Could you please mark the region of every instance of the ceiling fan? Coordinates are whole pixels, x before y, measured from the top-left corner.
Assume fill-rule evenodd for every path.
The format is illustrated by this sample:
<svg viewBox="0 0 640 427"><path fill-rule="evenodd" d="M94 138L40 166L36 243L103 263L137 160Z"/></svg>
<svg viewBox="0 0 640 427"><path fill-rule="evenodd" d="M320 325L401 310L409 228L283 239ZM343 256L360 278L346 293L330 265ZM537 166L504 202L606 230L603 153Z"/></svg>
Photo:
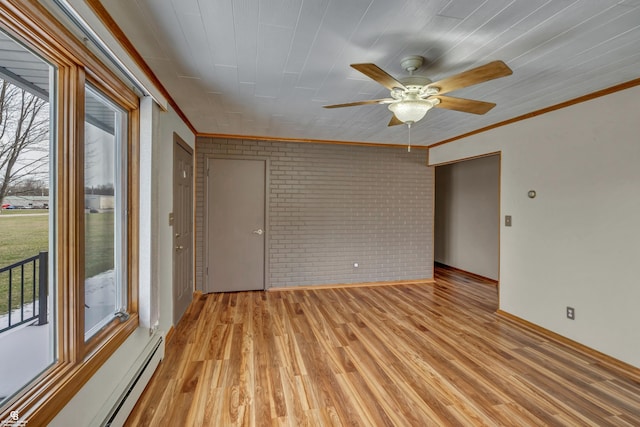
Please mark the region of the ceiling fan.
<svg viewBox="0 0 640 427"><path fill-rule="evenodd" d="M374 64L370 63L356 64L351 64L352 67L390 90L390 97L386 98L360 101L342 104L327 105L323 108L336 108L376 104L388 104L388 108L393 114L388 126L392 126L406 123L409 127L424 117L429 109L434 107L476 114L484 114L493 108L496 104L482 101L444 96L444 94L466 87L512 74L512 70L502 61L494 61L482 66L433 82L424 76L414 76L413 72L422 66L424 58L420 56L408 56L401 61L401 67L409 73L408 77L396 79Z"/></svg>

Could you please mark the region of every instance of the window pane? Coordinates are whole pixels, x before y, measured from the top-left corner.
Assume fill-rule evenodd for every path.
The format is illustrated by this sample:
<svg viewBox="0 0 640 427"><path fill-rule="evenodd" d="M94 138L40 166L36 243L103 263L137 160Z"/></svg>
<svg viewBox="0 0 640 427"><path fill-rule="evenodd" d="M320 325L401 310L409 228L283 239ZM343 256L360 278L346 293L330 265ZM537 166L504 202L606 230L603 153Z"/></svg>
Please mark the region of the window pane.
<svg viewBox="0 0 640 427"><path fill-rule="evenodd" d="M126 264L125 260L126 236L125 206L126 198L126 158L125 154L127 121L126 113L92 87L87 87L85 106L85 250L85 340L87 340L112 320L117 313L126 311Z"/></svg>
<svg viewBox="0 0 640 427"><path fill-rule="evenodd" d="M57 335L54 311L55 292L54 223L55 206L51 203L55 189L54 151L55 141L49 140L55 133L52 129L55 115L50 109L56 104L48 101L51 95L55 96L54 83L55 69L5 34L0 32L0 205L0 332L0 405L8 398L25 387L56 360L55 339Z"/></svg>

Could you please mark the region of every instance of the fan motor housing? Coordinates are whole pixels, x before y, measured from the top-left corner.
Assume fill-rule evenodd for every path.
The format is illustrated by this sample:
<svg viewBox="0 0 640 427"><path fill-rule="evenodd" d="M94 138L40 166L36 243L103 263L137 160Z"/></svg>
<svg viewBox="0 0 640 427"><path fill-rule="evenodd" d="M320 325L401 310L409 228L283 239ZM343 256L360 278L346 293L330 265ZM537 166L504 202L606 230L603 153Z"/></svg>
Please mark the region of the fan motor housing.
<svg viewBox="0 0 640 427"><path fill-rule="evenodd" d="M397 80L405 86L405 88L395 88L389 92L393 99L404 99L410 96L417 96L424 98L438 93L438 88L434 87L428 87L428 85L432 83L432 80L422 76L410 76Z"/></svg>
<svg viewBox="0 0 640 427"><path fill-rule="evenodd" d="M432 83L432 80L426 77L422 76L410 76L402 78L397 80L409 89L413 86L414 87L420 87L425 86Z"/></svg>

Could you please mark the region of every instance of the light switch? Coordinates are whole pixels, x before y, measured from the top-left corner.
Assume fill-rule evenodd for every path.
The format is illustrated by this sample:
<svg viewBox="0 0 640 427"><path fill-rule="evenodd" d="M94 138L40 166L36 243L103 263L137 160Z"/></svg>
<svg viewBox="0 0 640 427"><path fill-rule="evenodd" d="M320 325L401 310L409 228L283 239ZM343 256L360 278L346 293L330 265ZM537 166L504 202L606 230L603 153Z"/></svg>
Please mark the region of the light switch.
<svg viewBox="0 0 640 427"><path fill-rule="evenodd" d="M506 215L505 218L505 226L507 227L511 227L512 225L512 219L511 215Z"/></svg>

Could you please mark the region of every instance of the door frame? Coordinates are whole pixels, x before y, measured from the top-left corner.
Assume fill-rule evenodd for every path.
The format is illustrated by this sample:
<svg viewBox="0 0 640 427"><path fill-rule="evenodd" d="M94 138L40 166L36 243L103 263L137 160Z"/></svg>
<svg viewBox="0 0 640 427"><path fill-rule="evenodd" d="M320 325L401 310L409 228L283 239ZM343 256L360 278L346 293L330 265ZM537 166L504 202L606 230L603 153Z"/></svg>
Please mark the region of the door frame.
<svg viewBox="0 0 640 427"><path fill-rule="evenodd" d="M502 252L501 250L502 228L502 219L504 214L502 208L502 171L503 167L502 156L502 151L497 151L480 154L478 155L461 158L451 161L427 165L430 167L436 168L440 166L450 165L493 156L498 156L498 216L497 220L498 224L498 234L497 239L498 243L497 252L497 265L498 277L496 281L496 285L498 296L498 309L501 308L500 288ZM434 232L433 238L434 256L434 265L435 263L435 230ZM435 197L436 186L434 182L434 199ZM434 228L435 226L435 207L434 209Z"/></svg>
<svg viewBox="0 0 640 427"><path fill-rule="evenodd" d="M191 263L190 267L191 275L191 287L192 294L191 301L193 301L193 295L195 291L195 176L194 149L187 143L175 132L173 134L173 142L172 147L173 151L172 170L172 189L171 234L172 270L172 311L171 315L174 326L178 323L180 319L175 319L176 291L175 247L174 226L175 204L176 202L173 196L175 189L176 150L182 149L190 155L191 159L192 178L191 211L191 240L189 244L191 248Z"/></svg>
<svg viewBox="0 0 640 427"><path fill-rule="evenodd" d="M263 291L270 288L270 278L269 274L270 266L269 262L270 232L269 210L270 202L270 159L267 157L217 154L205 156L204 174L205 178L204 222L203 226L204 232L203 276L202 293L209 293L213 292L209 288L209 276L208 272L209 266L209 255L212 243L209 240L209 201L210 197L209 178L209 168L213 160L252 160L263 161L265 165L264 194L264 226L265 236L263 240L264 265L263 272L264 276L263 283Z"/></svg>

